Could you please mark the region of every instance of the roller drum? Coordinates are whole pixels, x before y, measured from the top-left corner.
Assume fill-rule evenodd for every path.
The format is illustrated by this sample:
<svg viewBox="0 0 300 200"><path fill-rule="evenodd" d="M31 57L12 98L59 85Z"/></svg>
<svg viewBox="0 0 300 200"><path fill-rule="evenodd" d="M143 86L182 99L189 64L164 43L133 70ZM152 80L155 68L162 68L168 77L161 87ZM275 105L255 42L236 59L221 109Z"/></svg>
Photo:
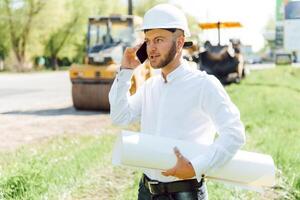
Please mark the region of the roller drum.
<svg viewBox="0 0 300 200"><path fill-rule="evenodd" d="M94 84L88 83L73 83L72 86L72 96L74 107L79 110L109 110L110 106L108 96L112 83L92 83Z"/></svg>

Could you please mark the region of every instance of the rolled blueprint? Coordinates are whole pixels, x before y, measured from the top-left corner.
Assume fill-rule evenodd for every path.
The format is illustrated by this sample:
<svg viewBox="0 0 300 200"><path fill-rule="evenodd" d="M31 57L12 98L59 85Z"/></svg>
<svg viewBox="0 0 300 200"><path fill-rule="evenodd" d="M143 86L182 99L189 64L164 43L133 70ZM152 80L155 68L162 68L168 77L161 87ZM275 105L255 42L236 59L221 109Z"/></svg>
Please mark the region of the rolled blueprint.
<svg viewBox="0 0 300 200"><path fill-rule="evenodd" d="M176 157L173 150L174 146L178 147L183 156L190 160L200 155L208 149L208 145L199 144L195 142L179 140L158 136L133 132L127 131L122 131L122 134L118 137L114 148L112 161L114 165L124 165L142 168L165 170L173 167L176 163ZM231 184L241 186L245 188L260 191L265 188L274 186L275 182L275 166L272 157L268 155L239 150L233 158L226 165L205 175L208 179L212 179Z"/></svg>

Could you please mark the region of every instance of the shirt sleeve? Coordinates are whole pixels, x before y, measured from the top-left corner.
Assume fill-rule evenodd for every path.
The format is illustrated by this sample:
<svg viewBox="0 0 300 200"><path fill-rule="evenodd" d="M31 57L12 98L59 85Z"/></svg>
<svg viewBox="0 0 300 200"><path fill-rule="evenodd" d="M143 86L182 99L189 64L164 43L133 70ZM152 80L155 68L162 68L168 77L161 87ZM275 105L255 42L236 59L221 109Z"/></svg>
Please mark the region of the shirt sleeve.
<svg viewBox="0 0 300 200"><path fill-rule="evenodd" d="M241 147L245 142L245 134L244 127L240 119L240 114L238 109L232 102L229 97L224 88L221 84L215 77L209 76L208 80L203 86L203 93L201 96L201 102L202 108L204 112L211 120L217 132L218 136L215 140L213 144L210 145L206 152L203 152L198 156L191 161L196 174L196 178L200 181L203 175L210 173L219 168L228 162L235 154Z"/></svg>
<svg viewBox="0 0 300 200"><path fill-rule="evenodd" d="M110 116L112 120L113 124L121 125L125 125L139 120L141 115L141 108L143 91L144 86L140 87L134 95L130 95L129 91L131 84L131 79L133 75L133 70L129 69L121 69L118 73L114 81L109 93L110 111Z"/></svg>

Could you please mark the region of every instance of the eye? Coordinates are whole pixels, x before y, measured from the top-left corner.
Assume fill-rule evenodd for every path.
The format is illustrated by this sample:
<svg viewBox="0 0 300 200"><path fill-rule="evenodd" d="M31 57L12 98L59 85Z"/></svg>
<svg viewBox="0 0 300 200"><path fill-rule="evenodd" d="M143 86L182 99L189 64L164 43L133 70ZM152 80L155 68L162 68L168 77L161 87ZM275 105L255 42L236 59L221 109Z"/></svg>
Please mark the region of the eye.
<svg viewBox="0 0 300 200"><path fill-rule="evenodd" d="M162 38L157 38L156 41L156 43L160 43L164 41L163 40Z"/></svg>

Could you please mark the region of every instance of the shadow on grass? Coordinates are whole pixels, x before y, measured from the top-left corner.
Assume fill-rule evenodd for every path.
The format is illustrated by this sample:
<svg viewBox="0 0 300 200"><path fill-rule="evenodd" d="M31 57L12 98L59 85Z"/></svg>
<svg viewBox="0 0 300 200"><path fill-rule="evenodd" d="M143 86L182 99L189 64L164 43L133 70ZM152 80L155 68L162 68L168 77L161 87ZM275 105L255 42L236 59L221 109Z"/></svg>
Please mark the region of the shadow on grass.
<svg viewBox="0 0 300 200"><path fill-rule="evenodd" d="M296 88L284 85L277 84L271 83L245 83L242 85L247 86L257 86L264 87L277 88L281 88L291 90L295 92L300 93L300 88Z"/></svg>
<svg viewBox="0 0 300 200"><path fill-rule="evenodd" d="M47 116L51 116L70 115L76 115L80 116L80 115L84 116L95 115L103 114L107 114L110 112L108 111L100 111L82 110L76 110L74 107L70 106L71 107L61 108L47 109L39 110L17 111L19 110L6 112L0 113L0 114L7 115L30 115Z"/></svg>

